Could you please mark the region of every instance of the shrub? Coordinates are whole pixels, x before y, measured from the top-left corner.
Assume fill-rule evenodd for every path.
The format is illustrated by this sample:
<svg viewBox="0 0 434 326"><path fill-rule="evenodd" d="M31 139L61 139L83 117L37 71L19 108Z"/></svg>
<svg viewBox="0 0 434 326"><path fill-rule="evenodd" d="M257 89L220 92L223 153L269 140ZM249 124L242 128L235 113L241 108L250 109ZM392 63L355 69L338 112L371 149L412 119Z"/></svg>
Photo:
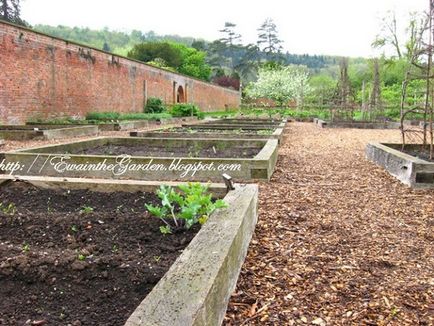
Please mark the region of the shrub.
<svg viewBox="0 0 434 326"><path fill-rule="evenodd" d="M227 204L222 200L212 201L212 195L207 193L209 186L201 184L196 182L178 186L178 192L170 186L161 185L157 191L157 195L161 200L162 206L155 206L148 204L144 205L150 213L164 222L164 226L160 226L160 231L165 234L170 233L174 230L183 229L188 229L198 223L202 224L206 222L210 214L219 208L227 207Z"/></svg>
<svg viewBox="0 0 434 326"><path fill-rule="evenodd" d="M159 98L151 97L147 99L146 104L144 108L144 112L147 113L160 113L164 111L165 111L166 108L165 107L162 100Z"/></svg>
<svg viewBox="0 0 434 326"><path fill-rule="evenodd" d="M86 120L101 120L105 121L110 120L118 120L120 116L120 113L116 112L88 112L86 116Z"/></svg>
<svg viewBox="0 0 434 326"><path fill-rule="evenodd" d="M201 114L199 113L201 113L199 109L196 105L188 103L180 103L182 104L177 104L173 105L170 111L171 115L175 117L200 116Z"/></svg>

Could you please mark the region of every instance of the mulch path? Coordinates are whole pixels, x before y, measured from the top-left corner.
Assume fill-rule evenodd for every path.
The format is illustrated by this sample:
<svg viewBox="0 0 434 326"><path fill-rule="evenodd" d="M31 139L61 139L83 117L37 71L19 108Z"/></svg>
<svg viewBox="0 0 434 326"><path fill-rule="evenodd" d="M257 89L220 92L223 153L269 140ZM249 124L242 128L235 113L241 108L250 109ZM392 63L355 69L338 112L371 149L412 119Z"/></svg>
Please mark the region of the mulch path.
<svg viewBox="0 0 434 326"><path fill-rule="evenodd" d="M408 188L379 168L365 159L364 148L369 140L400 142L399 131L391 130L320 129L311 124L292 123L286 131L290 139L281 146L277 168L271 183L260 183L259 221L235 291L230 301L224 325L434 325L434 191L415 191Z"/></svg>

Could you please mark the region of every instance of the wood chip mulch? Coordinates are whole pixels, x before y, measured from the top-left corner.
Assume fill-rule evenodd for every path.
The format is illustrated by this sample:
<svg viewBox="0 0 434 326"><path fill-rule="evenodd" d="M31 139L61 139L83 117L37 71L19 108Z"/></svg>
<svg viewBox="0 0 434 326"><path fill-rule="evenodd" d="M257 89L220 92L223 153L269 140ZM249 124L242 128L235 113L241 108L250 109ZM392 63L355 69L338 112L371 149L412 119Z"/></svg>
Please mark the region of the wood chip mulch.
<svg viewBox="0 0 434 326"><path fill-rule="evenodd" d="M311 124L294 123L287 128L289 139L281 147L276 171L271 182L260 184L259 221L235 290L230 301L223 325L434 325L434 190L416 191L408 188L379 168L365 159L364 150L368 141L399 141L399 131L391 130L320 129Z"/></svg>

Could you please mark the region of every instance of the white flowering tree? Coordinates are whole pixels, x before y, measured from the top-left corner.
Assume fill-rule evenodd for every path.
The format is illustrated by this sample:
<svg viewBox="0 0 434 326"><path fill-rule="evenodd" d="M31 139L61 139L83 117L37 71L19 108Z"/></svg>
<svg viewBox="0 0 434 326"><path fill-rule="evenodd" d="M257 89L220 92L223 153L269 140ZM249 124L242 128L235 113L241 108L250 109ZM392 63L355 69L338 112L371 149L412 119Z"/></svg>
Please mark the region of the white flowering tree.
<svg viewBox="0 0 434 326"><path fill-rule="evenodd" d="M309 75L305 67L299 66L286 66L286 67L274 69L266 68L260 68L258 72L258 80L246 89L247 95L252 98L267 98L271 99L281 106L287 103L291 100L296 100L298 106L302 105L304 96L311 91L309 84Z"/></svg>

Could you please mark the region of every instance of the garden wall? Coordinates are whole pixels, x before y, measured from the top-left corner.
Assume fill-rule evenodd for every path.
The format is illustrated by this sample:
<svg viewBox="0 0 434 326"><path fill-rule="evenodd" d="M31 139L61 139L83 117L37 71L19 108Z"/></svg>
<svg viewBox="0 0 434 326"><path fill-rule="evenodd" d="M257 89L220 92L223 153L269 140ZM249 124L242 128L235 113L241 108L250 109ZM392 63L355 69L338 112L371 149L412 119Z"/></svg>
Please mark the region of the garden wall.
<svg viewBox="0 0 434 326"><path fill-rule="evenodd" d="M21 124L32 118L51 118L67 116L83 117L90 111L142 112L144 101L150 97L160 97L168 104L179 102L189 102L197 104L204 111L222 110L226 107L238 107L240 103L240 92L208 83L189 77L153 67L140 62L54 37L0 21L0 124Z"/></svg>

